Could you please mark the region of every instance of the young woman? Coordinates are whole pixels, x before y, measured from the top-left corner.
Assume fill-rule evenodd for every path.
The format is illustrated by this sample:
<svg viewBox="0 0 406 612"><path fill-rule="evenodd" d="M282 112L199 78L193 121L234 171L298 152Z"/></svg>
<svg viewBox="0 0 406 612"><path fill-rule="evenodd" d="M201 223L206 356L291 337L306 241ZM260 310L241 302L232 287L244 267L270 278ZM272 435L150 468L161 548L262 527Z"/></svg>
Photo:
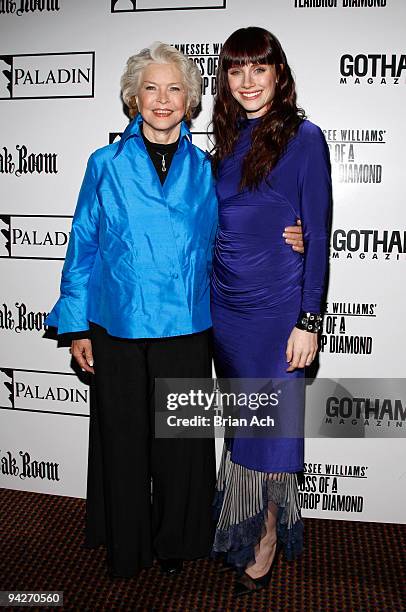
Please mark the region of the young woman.
<svg viewBox="0 0 406 612"><path fill-rule="evenodd" d="M316 354L321 305L328 258L328 238L331 198L331 185L328 149L320 128L305 119L304 113L296 104L295 84L284 52L276 37L262 28L250 27L235 31L225 43L220 56L218 75L218 92L215 100L213 121L216 146L214 157L219 205L219 225L213 263L211 303L217 376L228 378L297 379L304 376L304 368L311 364ZM278 539L289 558L299 554L302 543L302 526L298 501L298 474L303 468L303 438L236 438L226 441L217 484L219 516L214 546L214 552L227 553L227 561L241 569L236 586L237 595L264 588L269 582ZM284 227L293 224L297 217L302 221L305 249L304 257L284 247L281 235ZM302 401L285 413L296 414L303 410Z"/></svg>

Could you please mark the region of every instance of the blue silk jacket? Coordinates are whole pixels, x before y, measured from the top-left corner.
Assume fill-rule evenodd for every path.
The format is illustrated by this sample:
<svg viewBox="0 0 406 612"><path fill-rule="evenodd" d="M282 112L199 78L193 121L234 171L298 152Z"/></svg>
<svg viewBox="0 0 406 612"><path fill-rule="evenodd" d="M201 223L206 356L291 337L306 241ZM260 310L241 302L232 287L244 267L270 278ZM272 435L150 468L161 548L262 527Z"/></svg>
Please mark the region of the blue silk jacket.
<svg viewBox="0 0 406 612"><path fill-rule="evenodd" d="M209 297L212 254L217 224L217 201L209 156L191 143L190 132L185 124L181 125L180 141L163 187L145 148L141 133L142 118L139 114L128 126L119 142L99 149L90 156L74 216L61 282L59 299L45 321L48 326L56 327L59 334L88 330L89 320L105 328L111 335L128 338L152 338L189 334L205 330L211 326Z"/></svg>

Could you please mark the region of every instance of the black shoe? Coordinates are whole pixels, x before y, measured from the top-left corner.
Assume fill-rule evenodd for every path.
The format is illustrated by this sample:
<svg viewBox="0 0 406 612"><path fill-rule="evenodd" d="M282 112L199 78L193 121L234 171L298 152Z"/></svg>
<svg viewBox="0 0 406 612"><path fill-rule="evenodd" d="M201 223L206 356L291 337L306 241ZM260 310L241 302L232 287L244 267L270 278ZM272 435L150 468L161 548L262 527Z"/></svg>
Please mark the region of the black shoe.
<svg viewBox="0 0 406 612"><path fill-rule="evenodd" d="M158 562L162 573L169 575L176 575L180 574L183 568L183 559L164 559L158 558Z"/></svg>
<svg viewBox="0 0 406 612"><path fill-rule="evenodd" d="M245 571L236 581L234 587L234 595L237 597L243 595L248 594L259 591L267 587L270 581L272 573L272 565L270 569L264 576L255 579L250 577Z"/></svg>
<svg viewBox="0 0 406 612"><path fill-rule="evenodd" d="M236 580L234 587L234 594L236 597L247 594L253 593L261 590L265 588L269 585L276 562L278 554L278 548L277 547L273 561L269 570L265 575L255 579L250 577L245 571L241 576L239 576Z"/></svg>

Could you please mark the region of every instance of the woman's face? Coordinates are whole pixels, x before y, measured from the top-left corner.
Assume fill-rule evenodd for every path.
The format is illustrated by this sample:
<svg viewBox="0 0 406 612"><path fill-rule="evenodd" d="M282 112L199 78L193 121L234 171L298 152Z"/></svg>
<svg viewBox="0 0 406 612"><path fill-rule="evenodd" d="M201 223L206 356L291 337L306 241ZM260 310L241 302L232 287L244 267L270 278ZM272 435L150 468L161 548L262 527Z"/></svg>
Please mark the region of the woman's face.
<svg viewBox="0 0 406 612"><path fill-rule="evenodd" d="M268 110L274 97L276 82L276 71L274 65L262 64L252 64L230 67L227 74L231 94L244 109L248 118L254 118L263 116Z"/></svg>
<svg viewBox="0 0 406 612"><path fill-rule="evenodd" d="M141 80L136 102L145 124L152 130L157 131L171 132L178 129L186 111L187 95L181 72L175 64L165 64L151 63L144 70L141 76Z"/></svg>

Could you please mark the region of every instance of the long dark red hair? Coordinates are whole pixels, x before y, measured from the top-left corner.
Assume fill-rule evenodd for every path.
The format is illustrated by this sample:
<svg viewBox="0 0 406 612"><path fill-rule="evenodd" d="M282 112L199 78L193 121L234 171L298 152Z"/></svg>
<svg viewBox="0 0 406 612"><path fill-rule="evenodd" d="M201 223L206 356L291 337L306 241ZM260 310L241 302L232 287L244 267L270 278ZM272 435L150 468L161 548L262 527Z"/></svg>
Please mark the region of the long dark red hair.
<svg viewBox="0 0 406 612"><path fill-rule="evenodd" d="M217 92L214 103L213 118L213 129L215 140L213 163L215 172L217 172L220 161L231 153L238 137L239 124L246 116L245 111L232 95L228 83L228 70L233 66L251 64L266 64L275 66L277 83L274 97L269 109L263 117L261 122L254 128L252 136L252 146L243 163L240 188L252 189L258 186L276 164L283 153L289 140L295 135L301 122L305 117L304 111L297 106L295 83L285 54L277 38L267 30L257 27L247 27L235 31L226 41L220 54L217 76Z"/></svg>

